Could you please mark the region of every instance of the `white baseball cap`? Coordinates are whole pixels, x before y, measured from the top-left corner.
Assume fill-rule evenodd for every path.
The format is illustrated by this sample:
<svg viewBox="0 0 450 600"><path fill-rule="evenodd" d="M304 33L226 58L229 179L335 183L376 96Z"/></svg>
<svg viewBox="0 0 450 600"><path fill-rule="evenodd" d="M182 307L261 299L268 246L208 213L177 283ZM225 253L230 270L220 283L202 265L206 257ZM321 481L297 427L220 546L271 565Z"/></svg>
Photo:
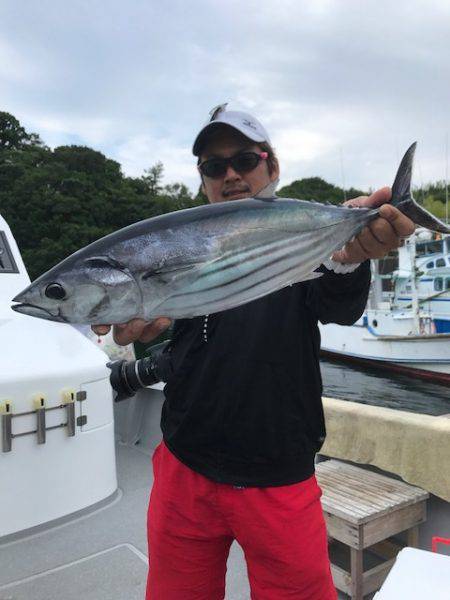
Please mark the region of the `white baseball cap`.
<svg viewBox="0 0 450 600"><path fill-rule="evenodd" d="M266 142L271 145L270 139L266 130L260 122L252 115L248 113L239 111L226 111L227 103L214 107L210 112L210 117L198 134L193 145L193 155L199 156L208 135L218 124L225 124L239 131L246 137L255 142Z"/></svg>

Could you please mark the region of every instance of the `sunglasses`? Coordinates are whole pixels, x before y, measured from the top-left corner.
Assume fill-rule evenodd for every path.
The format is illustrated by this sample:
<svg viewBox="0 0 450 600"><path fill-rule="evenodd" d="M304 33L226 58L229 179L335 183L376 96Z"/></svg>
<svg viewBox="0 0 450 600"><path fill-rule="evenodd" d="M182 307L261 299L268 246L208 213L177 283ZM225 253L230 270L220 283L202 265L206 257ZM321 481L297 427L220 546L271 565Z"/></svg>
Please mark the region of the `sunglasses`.
<svg viewBox="0 0 450 600"><path fill-rule="evenodd" d="M260 161L268 159L268 153L264 152L256 153L257 152L245 151L228 158L215 158L209 159L198 165L199 170L201 174L210 178L216 178L223 177L226 173L229 165L238 173L246 173L251 171L256 168Z"/></svg>

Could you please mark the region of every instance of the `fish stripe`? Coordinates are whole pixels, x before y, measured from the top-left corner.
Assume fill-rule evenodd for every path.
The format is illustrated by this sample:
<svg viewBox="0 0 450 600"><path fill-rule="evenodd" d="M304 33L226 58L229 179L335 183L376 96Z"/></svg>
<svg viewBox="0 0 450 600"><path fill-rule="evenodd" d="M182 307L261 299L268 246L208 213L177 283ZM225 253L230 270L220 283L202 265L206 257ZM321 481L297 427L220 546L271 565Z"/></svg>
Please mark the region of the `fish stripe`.
<svg viewBox="0 0 450 600"><path fill-rule="evenodd" d="M202 312L195 311L189 313L190 307L195 309L200 305L185 305L179 306L179 314L177 314L175 305L170 307L173 318L183 318L216 312L227 309L231 298L234 298L233 303L233 308L253 300L272 292L266 290L263 284L274 280L273 275L269 275L264 279L256 282L240 290L241 294L258 286L262 289L255 294L252 294L249 301L249 297L244 296L239 299L238 295L234 293L223 297L219 300L212 302L202 304ZM293 275L298 272L298 265L290 267L279 273L279 278L285 278L289 274ZM282 285L277 285L273 291L286 287L289 283Z"/></svg>
<svg viewBox="0 0 450 600"><path fill-rule="evenodd" d="M279 242L275 242L261 247L261 244L257 244L250 246L244 250L239 250L236 252L229 252L213 264L217 267L215 269L201 273L198 280L208 277L212 274L216 275L220 273L242 264L242 260L254 260L260 257L264 256L273 251L292 244L292 237L287 240L282 240ZM255 254L250 254L255 249L260 251ZM234 259L234 262L227 262L228 259Z"/></svg>
<svg viewBox="0 0 450 600"><path fill-rule="evenodd" d="M168 310L184 314L191 309L201 308L205 310L200 313L196 310L192 311L192 316L210 311L224 310L232 297L234 306L248 301L248 291L252 289L255 293L251 295L251 300L279 288L292 282L287 277L292 274L297 282L313 271L327 254L327 239L329 235L319 236L323 239L317 239L317 231L314 245L308 247L308 252L302 256L301 265L298 264L298 254L308 241L303 235L295 246L290 245L290 252L284 253L276 258L270 255L271 260L263 266L252 270L244 276L232 281L216 287L214 291L219 292L229 283L233 284L234 290L225 296L211 297L211 291L201 289L193 290L192 287L176 297L172 296L157 309ZM187 304L183 301L188 302L194 293L198 302ZM280 270L281 266L285 267L286 261L296 260L294 264ZM266 285L272 280L272 286ZM261 274L265 276L261 280Z"/></svg>
<svg viewBox="0 0 450 600"><path fill-rule="evenodd" d="M197 288L191 291L172 295L173 298L201 293L225 287L254 275L258 274L269 267L298 254L298 244L293 249L292 240L289 240L289 244L287 244L292 251L277 257L268 262L263 262L260 266L256 267L241 275L228 280L225 280L218 284L212 285L208 287ZM224 264L219 268L200 275L199 279L206 277L210 279L218 274L231 269L242 264L244 257L239 254L237 259L233 262L228 264ZM248 262L252 261L255 262L258 258L274 256L274 252L283 249L278 246L274 247L269 247L262 251L248 257Z"/></svg>

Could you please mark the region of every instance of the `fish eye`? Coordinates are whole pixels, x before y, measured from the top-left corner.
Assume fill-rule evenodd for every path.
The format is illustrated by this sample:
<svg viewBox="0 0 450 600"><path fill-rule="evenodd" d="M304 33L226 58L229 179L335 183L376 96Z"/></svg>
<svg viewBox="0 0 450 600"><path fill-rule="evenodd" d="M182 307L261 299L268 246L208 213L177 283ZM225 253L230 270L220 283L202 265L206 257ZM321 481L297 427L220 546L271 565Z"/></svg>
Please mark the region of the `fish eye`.
<svg viewBox="0 0 450 600"><path fill-rule="evenodd" d="M63 287L63 286L58 283L51 283L46 287L45 292L45 296L51 299L59 300L63 300L66 296L66 293Z"/></svg>

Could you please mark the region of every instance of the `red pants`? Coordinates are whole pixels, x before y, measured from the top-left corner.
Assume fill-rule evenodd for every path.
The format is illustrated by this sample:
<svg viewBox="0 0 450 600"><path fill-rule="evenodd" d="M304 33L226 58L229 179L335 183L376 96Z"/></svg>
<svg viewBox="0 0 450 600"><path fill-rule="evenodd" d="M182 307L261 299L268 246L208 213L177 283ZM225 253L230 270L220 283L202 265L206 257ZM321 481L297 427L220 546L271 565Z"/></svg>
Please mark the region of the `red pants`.
<svg viewBox="0 0 450 600"><path fill-rule="evenodd" d="M146 600L220 600L224 599L226 564L231 544L236 539L242 548L246 559L252 600L336 600L337 596L331 576L327 547L326 530L320 502L321 492L314 476L305 481L293 485L263 488L237 488L230 485L216 483L193 471L181 463L162 443L153 455L154 479L148 515L149 567Z"/></svg>

